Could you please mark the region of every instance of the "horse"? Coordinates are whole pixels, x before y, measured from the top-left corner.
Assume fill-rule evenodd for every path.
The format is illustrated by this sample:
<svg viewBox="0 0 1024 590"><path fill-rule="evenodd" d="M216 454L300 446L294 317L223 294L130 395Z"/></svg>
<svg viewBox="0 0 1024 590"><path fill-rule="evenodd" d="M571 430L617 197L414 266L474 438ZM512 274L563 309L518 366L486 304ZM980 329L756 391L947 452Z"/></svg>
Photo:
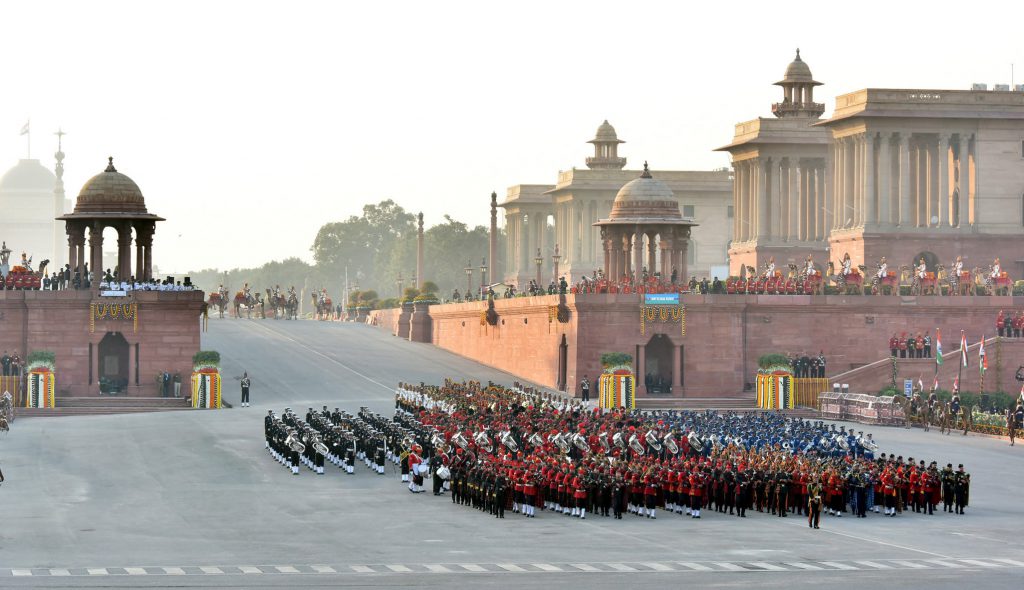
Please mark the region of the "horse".
<svg viewBox="0 0 1024 590"><path fill-rule="evenodd" d="M324 297L323 299L319 299L314 294L314 300L313 302L317 319L323 321L332 319L333 315L333 303L330 297Z"/></svg>

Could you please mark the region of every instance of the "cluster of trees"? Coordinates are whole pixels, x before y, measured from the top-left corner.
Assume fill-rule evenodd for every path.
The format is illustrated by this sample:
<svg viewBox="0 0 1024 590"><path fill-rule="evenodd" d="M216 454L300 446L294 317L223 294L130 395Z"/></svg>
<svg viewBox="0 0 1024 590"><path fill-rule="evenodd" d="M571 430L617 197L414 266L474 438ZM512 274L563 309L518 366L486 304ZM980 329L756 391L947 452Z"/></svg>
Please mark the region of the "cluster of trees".
<svg viewBox="0 0 1024 590"><path fill-rule="evenodd" d="M269 262L257 268L237 268L229 270L207 269L189 273L194 283L207 292L214 291L222 284L233 292L240 290L245 283L261 291L279 284L284 290L293 285L297 290L325 288L337 302L344 292L346 269L349 277L349 304L385 307L396 306L399 300L399 276L403 287L423 287L424 278L432 284L421 292L446 297L455 289L464 292L467 282L465 266L473 266L473 284L480 285L480 262L488 257L488 228L481 226L471 227L446 215L443 222L424 229L424 276L418 279L419 285L412 285L416 269L417 217L389 199L375 204L365 204L361 215L354 215L343 221L327 223L320 228L311 247L315 264L309 264L297 258ZM487 270L487 283L494 283L493 277L502 277L503 268ZM498 261L504 261L505 239L499 235Z"/></svg>

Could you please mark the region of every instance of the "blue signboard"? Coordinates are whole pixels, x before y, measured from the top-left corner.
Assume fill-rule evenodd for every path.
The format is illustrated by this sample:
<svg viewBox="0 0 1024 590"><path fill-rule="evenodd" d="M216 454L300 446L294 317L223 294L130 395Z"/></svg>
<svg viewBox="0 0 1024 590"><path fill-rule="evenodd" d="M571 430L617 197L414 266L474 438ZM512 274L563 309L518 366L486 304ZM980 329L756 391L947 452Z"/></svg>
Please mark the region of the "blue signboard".
<svg viewBox="0 0 1024 590"><path fill-rule="evenodd" d="M664 294L644 294L644 305L679 305L680 303L678 293Z"/></svg>
<svg viewBox="0 0 1024 590"><path fill-rule="evenodd" d="M909 379L904 379L904 396L908 398L912 397L913 389L913 380Z"/></svg>

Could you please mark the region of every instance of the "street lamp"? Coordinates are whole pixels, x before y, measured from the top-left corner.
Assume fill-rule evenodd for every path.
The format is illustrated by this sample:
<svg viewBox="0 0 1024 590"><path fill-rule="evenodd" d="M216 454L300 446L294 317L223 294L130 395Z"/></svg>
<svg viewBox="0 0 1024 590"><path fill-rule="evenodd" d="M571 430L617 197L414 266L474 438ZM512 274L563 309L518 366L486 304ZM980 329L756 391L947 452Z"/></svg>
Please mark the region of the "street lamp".
<svg viewBox="0 0 1024 590"><path fill-rule="evenodd" d="M472 281L473 267L471 261L467 261L467 267L464 269L467 275L467 281L466 298L469 298L472 292Z"/></svg>
<svg viewBox="0 0 1024 590"><path fill-rule="evenodd" d="M486 265L486 258L482 258L481 263L480 269L481 275L481 288L485 288L487 284L486 281L486 274L488 269Z"/></svg>
<svg viewBox="0 0 1024 590"><path fill-rule="evenodd" d="M554 272L553 281L557 283L559 274L559 261L561 257L559 253L559 248L557 244L556 244L554 249L554 253L552 257L553 263Z"/></svg>
<svg viewBox="0 0 1024 590"><path fill-rule="evenodd" d="M402 297L404 280L400 271L399 272L397 279L398 293L398 297L401 298Z"/></svg>
<svg viewBox="0 0 1024 590"><path fill-rule="evenodd" d="M536 284L537 288L541 288L542 280L541 272L544 259L541 253L541 249L539 247L537 250L537 255L534 259L537 268L536 273Z"/></svg>

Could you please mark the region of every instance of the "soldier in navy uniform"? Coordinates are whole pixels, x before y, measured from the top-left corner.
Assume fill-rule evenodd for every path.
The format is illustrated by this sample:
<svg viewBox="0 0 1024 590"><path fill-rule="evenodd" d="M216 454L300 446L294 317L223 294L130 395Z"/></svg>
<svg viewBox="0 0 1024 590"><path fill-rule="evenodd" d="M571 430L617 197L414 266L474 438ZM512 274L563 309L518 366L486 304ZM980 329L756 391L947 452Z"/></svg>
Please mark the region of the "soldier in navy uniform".
<svg viewBox="0 0 1024 590"><path fill-rule="evenodd" d="M956 513L964 515L964 509L968 504L969 496L970 478L969 474L965 472L963 464L959 464L958 469L954 474L954 490Z"/></svg>
<svg viewBox="0 0 1024 590"><path fill-rule="evenodd" d="M240 383L241 387L241 407L248 407L250 404L249 398L251 381L246 372L244 372ZM165 373L164 375L165 379L165 385L169 378L169 374Z"/></svg>

